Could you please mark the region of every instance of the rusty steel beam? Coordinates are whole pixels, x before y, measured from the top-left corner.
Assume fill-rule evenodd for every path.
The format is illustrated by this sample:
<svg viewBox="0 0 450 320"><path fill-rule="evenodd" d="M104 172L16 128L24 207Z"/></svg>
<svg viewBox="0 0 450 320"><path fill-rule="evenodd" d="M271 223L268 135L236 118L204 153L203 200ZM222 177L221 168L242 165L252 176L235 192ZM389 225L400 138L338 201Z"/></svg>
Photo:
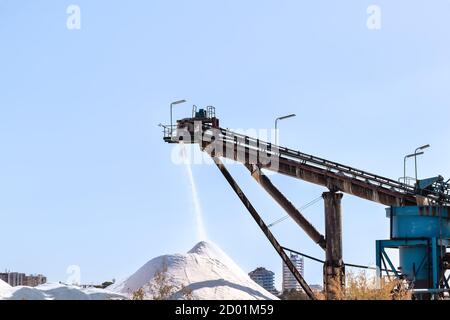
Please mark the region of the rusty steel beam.
<svg viewBox="0 0 450 320"><path fill-rule="evenodd" d="M215 156L211 155L214 162L225 178L239 198L244 205L252 216L277 252L280 256L283 261L292 273L300 285L311 300L316 300L315 296L311 289L300 273L296 268L275 237L271 232L268 227L263 220L239 186L228 171L225 166L219 158Z"/></svg>
<svg viewBox="0 0 450 320"><path fill-rule="evenodd" d="M337 298L340 292L344 289L345 283L345 266L343 260L342 228L341 200L344 194L333 192L327 192L323 194L325 206L325 234L327 243L326 252L326 257L324 265L324 277L323 275L325 293L328 300L333 300Z"/></svg>
<svg viewBox="0 0 450 320"><path fill-rule="evenodd" d="M288 159L280 158L279 168L277 172L288 176L297 178L314 184L323 186L331 190L339 191L367 200L382 204L388 206L415 205L417 204L417 199L411 195L400 195L395 191L374 185L370 185L369 183L343 176L323 169L313 168L307 165L299 164Z"/></svg>
<svg viewBox="0 0 450 320"><path fill-rule="evenodd" d="M309 237L323 249L326 249L326 244L325 237L311 224L291 202L274 186L270 180L261 170L258 166L246 164L246 168L250 171L251 175L279 205L283 208L294 221L302 228Z"/></svg>
<svg viewBox="0 0 450 320"><path fill-rule="evenodd" d="M410 194L404 194L392 189L382 186L377 185L325 169L313 166L281 156L277 157L278 165L276 166L266 165L267 161L263 161L260 150L256 149L251 149L246 146L239 145L236 143L231 147L219 139L213 142L209 141L203 141L199 142L200 148L208 153L221 157L227 158L241 163L245 165L251 165L255 164L262 168L328 188L329 190L340 191L363 199L368 200L388 206L398 206L417 205L417 201L416 197Z"/></svg>

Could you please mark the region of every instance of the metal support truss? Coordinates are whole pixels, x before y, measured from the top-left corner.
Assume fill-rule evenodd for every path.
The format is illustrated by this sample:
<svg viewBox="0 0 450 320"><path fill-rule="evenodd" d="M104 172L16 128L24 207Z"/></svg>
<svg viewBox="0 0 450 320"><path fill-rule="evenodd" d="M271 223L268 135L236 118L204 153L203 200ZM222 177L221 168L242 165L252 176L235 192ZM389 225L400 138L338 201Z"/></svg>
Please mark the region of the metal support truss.
<svg viewBox="0 0 450 320"><path fill-rule="evenodd" d="M296 268L282 247L271 232L263 220L239 186L228 171L225 166L219 158L212 155L211 156L214 162L225 178L239 198L249 212L257 223L270 242L294 276L300 285L307 295L311 300L317 300L313 292L300 273Z"/></svg>

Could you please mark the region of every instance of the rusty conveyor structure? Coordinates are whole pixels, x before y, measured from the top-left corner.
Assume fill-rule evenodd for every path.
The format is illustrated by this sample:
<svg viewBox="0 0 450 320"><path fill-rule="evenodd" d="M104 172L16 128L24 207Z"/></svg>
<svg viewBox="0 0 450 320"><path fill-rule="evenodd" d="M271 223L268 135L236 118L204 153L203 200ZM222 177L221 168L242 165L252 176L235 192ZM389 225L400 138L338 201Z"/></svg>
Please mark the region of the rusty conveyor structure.
<svg viewBox="0 0 450 320"><path fill-rule="evenodd" d="M294 265L285 252L283 248L276 239L263 220L239 186L228 171L225 166L219 158L213 156L213 161L221 172L241 201L250 213L268 239L275 249L298 282L310 299L315 300L315 296L311 289Z"/></svg>
<svg viewBox="0 0 450 320"><path fill-rule="evenodd" d="M334 162L293 150L229 131L221 128L216 129L206 126L204 130L204 135L200 145L204 151L211 152L218 156L234 160L247 165L256 165L261 169L269 170L325 187L335 192L339 191L368 200L388 206L417 205L417 195L414 187L400 182L373 174ZM273 166L273 160L279 161L279 166ZM437 199L430 196L429 200L434 201Z"/></svg>
<svg viewBox="0 0 450 320"><path fill-rule="evenodd" d="M202 150L210 155L219 169L260 227L285 263L290 267L290 260L285 262L287 255L220 160L221 157L242 163L249 171L252 176L264 189L288 214L305 232L315 243L325 250L326 256L324 267L324 285L327 297L333 299L333 287L344 285L344 263L342 259L342 233L341 200L344 193L387 206L410 206L432 204L450 205L450 186L439 179L441 189L435 188L420 190L413 186L334 162L237 133L220 127L213 108L208 106L208 111L201 109L199 114L194 109L192 118L179 119L176 126L164 126L164 140L169 143L177 143L198 144ZM262 170L273 171L294 178L325 187L330 191L323 194L325 209L325 235L322 235L272 183ZM310 298L314 299L312 292L299 273L291 270L298 281Z"/></svg>
<svg viewBox="0 0 450 320"><path fill-rule="evenodd" d="M321 158L247 136L239 134L229 130L212 126L198 121L196 125L192 119L185 119L178 121L178 129L196 126L193 139L187 143L198 143L204 151L214 152L218 156L234 160L245 164L257 164L259 168L274 171L295 178L326 187L330 190L342 192L388 206L397 206L416 205L424 202L450 205L450 195L447 189L444 193L430 192L423 194L418 190L414 186ZM279 166L272 166L272 162L275 158L279 162ZM198 135L200 131L202 135L201 140Z"/></svg>

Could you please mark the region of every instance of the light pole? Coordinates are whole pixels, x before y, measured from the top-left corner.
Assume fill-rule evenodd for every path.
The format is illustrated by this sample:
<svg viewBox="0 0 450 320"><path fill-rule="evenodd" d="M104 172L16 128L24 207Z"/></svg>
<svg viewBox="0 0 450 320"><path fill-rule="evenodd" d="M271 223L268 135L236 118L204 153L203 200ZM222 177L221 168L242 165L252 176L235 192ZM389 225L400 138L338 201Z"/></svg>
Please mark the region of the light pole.
<svg viewBox="0 0 450 320"><path fill-rule="evenodd" d="M179 100L171 103L170 106L170 129L171 135L172 137L173 123L172 119L173 117L173 112L172 110L174 105L181 104L186 102L186 100L182 99L184 100Z"/></svg>
<svg viewBox="0 0 450 320"><path fill-rule="evenodd" d="M407 183L406 174L406 165L407 159L419 156L420 155L424 154L424 152L418 152L420 153L415 152L417 153L406 155L404 158L404 181L405 185Z"/></svg>
<svg viewBox="0 0 450 320"><path fill-rule="evenodd" d="M415 157L415 177L417 183L418 177L418 170L417 159L418 151L422 151L426 149L430 148L430 144L428 144L417 148L415 151L416 156ZM422 153L423 155L423 152Z"/></svg>
<svg viewBox="0 0 450 320"><path fill-rule="evenodd" d="M295 114L292 114L288 115L276 118L275 121L275 144L278 145L278 121L294 117L296 116Z"/></svg>

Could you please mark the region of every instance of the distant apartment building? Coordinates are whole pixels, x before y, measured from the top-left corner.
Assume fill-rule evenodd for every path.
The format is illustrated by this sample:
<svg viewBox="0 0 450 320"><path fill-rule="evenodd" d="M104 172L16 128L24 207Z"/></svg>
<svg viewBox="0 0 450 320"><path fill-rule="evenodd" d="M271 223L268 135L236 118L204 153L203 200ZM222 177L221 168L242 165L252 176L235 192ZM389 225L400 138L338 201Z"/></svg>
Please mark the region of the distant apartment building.
<svg viewBox="0 0 450 320"><path fill-rule="evenodd" d="M15 272L11 272L7 271L9 272L0 273L0 280L2 280L10 285L14 287L17 286L25 286L34 287L47 282L47 278L44 276L40 274L36 275L27 275L24 273Z"/></svg>
<svg viewBox="0 0 450 320"><path fill-rule="evenodd" d="M278 295L279 293L276 289L274 285L274 274L273 272L262 267L260 267L249 273L250 278L266 290L271 293L275 295Z"/></svg>
<svg viewBox="0 0 450 320"><path fill-rule="evenodd" d="M23 285L25 274L16 272L6 272L0 274L0 279L12 286L18 286Z"/></svg>
<svg viewBox="0 0 450 320"><path fill-rule="evenodd" d="M24 286L28 286L33 287L38 286L47 282L47 278L43 275L39 274L37 275L31 275L25 276L24 282Z"/></svg>
<svg viewBox="0 0 450 320"><path fill-rule="evenodd" d="M293 290L301 291L301 287L294 276L289 269L286 264L285 265L283 261L283 266L282 271L283 269L282 278L282 292ZM295 254L290 254L290 259L293 263L296 268L303 277L304 275L304 261L303 257L300 256Z"/></svg>
<svg viewBox="0 0 450 320"><path fill-rule="evenodd" d="M322 285L314 284L312 285L310 285L311 290L315 293L319 293L323 291L323 287Z"/></svg>

